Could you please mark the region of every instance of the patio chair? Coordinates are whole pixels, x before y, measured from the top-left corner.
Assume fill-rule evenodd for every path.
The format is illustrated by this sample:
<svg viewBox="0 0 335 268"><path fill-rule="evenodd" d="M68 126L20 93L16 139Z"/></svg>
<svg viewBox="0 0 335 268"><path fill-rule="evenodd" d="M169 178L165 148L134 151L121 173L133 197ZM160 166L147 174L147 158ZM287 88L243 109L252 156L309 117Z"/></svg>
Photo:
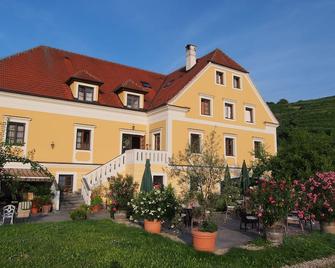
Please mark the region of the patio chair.
<svg viewBox="0 0 335 268"><path fill-rule="evenodd" d="M255 227L253 226L257 226L258 233L259 231L259 218L257 216L250 214L248 214L245 210L241 210L240 213L240 229L242 229L242 225L244 224L244 228L245 232L247 229L247 225L250 224L252 225L252 229Z"/></svg>
<svg viewBox="0 0 335 268"><path fill-rule="evenodd" d="M236 211L235 206L227 206L227 208L225 214L224 223L226 223L228 219L228 214L232 215L235 214Z"/></svg>
<svg viewBox="0 0 335 268"><path fill-rule="evenodd" d="M6 219L9 219L10 220L10 224L14 224L13 223L15 212L15 206L13 205L8 205L3 208L2 223L3 224L5 223Z"/></svg>
<svg viewBox="0 0 335 268"><path fill-rule="evenodd" d="M20 202L18 205L17 215L16 218L21 219L27 219L31 216L30 215L32 204L32 202L30 201L22 201L24 202Z"/></svg>

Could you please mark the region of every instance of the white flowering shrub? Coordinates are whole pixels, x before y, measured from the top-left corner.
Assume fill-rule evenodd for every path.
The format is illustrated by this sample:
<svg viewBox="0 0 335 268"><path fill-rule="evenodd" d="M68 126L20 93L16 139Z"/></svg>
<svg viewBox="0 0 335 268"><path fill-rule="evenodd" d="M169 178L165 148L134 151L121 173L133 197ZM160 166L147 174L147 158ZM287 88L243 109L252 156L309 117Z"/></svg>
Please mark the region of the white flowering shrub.
<svg viewBox="0 0 335 268"><path fill-rule="evenodd" d="M176 210L178 206L178 203L175 197L174 193L172 188L168 188L164 190L158 189L154 189L150 192L146 193L147 192L140 192L135 198L131 200L130 204L132 208L133 212L132 218L135 219L160 220L169 220L173 218Z"/></svg>

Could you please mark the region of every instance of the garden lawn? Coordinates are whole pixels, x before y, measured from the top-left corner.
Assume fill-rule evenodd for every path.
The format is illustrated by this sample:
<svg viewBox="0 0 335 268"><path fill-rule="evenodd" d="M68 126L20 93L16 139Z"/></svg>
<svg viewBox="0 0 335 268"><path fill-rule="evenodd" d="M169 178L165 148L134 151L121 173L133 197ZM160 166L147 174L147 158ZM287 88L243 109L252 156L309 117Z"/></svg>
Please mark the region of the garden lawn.
<svg viewBox="0 0 335 268"><path fill-rule="evenodd" d="M286 264L291 264L335 254L335 236L322 234L316 232L310 235L291 237L287 238L283 246L278 248L269 247L259 251L249 251L242 249L233 249L223 256L195 252L192 247L169 240L158 235L153 235L146 233L141 229L128 227L108 220L95 221L44 223L8 225L0 227L0 267L96 267L245 267L279 267Z"/></svg>

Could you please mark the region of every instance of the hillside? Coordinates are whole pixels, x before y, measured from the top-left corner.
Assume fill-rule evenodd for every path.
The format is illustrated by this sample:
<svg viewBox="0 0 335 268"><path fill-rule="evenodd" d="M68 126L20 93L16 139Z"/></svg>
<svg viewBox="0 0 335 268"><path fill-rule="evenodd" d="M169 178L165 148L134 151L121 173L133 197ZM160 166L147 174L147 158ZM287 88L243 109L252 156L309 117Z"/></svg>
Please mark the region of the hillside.
<svg viewBox="0 0 335 268"><path fill-rule="evenodd" d="M277 104L273 103L268 103L271 109L279 121L281 126L278 130L279 138L290 129L293 128L302 128L316 132L320 131L328 133L335 131L335 96L323 98L310 100L300 101L292 103L286 103L283 100L278 102Z"/></svg>

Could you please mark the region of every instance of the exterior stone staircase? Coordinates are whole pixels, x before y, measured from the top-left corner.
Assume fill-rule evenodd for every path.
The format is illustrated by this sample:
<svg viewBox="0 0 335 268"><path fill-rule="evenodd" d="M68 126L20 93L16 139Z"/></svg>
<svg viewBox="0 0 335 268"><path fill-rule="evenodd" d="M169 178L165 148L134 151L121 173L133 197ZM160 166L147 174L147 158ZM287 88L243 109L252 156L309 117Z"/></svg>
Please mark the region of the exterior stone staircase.
<svg viewBox="0 0 335 268"><path fill-rule="evenodd" d="M91 191L95 188L106 183L107 183L109 177L117 175L117 172L121 174L125 172L130 175L134 175L132 173L128 173L131 169L133 170L135 165L140 165L144 168L145 163L147 158L150 160L151 164L163 166L167 166L169 161L168 151L143 150L139 149L131 149L133 150L128 150L124 153L118 156L85 175L82 181L82 192L81 192L83 199L87 205L90 205L90 201ZM132 167L128 170L127 167Z"/></svg>
<svg viewBox="0 0 335 268"><path fill-rule="evenodd" d="M61 211L71 211L81 207L79 206L85 203L83 198L81 194L79 193L63 193L61 197L60 208Z"/></svg>

